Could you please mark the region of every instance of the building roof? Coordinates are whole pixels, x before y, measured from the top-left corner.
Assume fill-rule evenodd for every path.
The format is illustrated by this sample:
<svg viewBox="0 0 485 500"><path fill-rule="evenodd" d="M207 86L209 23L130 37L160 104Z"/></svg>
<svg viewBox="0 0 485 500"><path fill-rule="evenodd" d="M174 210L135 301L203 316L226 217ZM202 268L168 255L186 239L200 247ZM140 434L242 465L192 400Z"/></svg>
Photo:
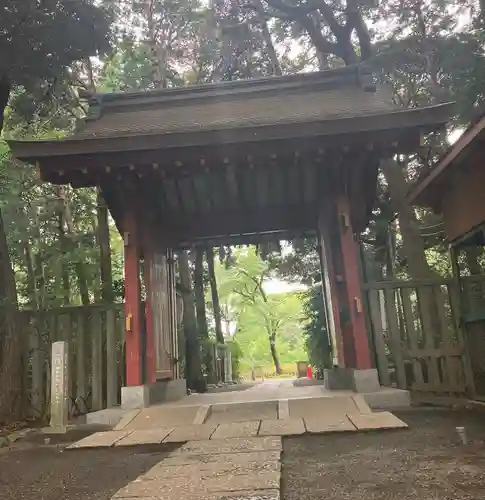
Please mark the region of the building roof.
<svg viewBox="0 0 485 500"><path fill-rule="evenodd" d="M456 142L456 143L449 148L444 156L438 164L415 184L408 195L409 202L414 204L435 205L437 200L435 199L440 196L440 189L443 182L447 179L451 172L464 166L465 161L479 146L483 147L485 140L485 107L481 106L478 110L470 125Z"/></svg>
<svg viewBox="0 0 485 500"><path fill-rule="evenodd" d="M376 88L368 71L359 65L345 68L321 72L234 82L227 82L145 92L98 94L90 96L89 116L72 136L60 140L38 141L8 141L16 158L28 161L35 161L46 157L92 153L210 145L221 143L264 140L268 129L278 127L278 139L293 134L284 126L317 125L313 135L328 135L411 126L445 123L450 111L442 106L417 110L403 110L392 102L391 89L383 86Z"/></svg>

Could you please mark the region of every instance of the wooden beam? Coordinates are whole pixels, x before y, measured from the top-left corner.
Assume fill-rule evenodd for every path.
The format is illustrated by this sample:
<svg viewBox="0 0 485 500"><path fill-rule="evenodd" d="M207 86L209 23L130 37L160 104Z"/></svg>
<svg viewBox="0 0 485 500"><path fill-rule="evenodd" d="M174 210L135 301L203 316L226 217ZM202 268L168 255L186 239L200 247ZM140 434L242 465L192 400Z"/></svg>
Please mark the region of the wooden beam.
<svg viewBox="0 0 485 500"><path fill-rule="evenodd" d="M213 210L198 214L196 218L191 214L169 213L160 213L160 221L159 230L168 235L172 245L176 246L177 243L191 241L198 239L247 235L277 231L298 231L313 230L316 226L316 210L311 206L306 207L296 206L289 206L285 207L268 207L263 210L258 209L248 210Z"/></svg>

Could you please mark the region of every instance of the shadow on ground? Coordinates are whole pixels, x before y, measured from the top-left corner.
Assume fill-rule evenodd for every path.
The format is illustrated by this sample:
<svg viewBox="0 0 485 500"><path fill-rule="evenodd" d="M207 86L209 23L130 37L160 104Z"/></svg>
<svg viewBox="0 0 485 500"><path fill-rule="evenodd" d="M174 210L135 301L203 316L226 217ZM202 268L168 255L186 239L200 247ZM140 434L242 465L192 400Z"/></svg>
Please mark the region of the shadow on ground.
<svg viewBox="0 0 485 500"><path fill-rule="evenodd" d="M144 450L122 449L63 451L66 445L91 433L92 431L75 431L63 436L53 436L47 446L44 435L37 435L14 445L12 449L0 449L0 500L108 500L122 487L147 471L157 463L163 460L176 446L162 446Z"/></svg>
<svg viewBox="0 0 485 500"><path fill-rule="evenodd" d="M410 429L359 434L308 436L284 439L282 486L282 500L340 499L385 500L409 499L426 500L458 500L483 498L485 490L485 414L476 412L417 409L394 413L409 424ZM459 443L455 426L465 426L470 442L466 446Z"/></svg>

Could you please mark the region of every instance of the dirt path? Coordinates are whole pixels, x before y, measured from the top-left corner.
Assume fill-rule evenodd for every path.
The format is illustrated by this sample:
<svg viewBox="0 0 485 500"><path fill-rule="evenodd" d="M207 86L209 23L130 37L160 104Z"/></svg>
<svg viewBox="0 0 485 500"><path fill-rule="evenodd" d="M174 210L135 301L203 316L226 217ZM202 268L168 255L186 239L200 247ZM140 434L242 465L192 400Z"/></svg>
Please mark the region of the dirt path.
<svg viewBox="0 0 485 500"><path fill-rule="evenodd" d="M453 412L430 410L412 410L395 414L410 425L410 429L406 430L358 434L315 436L305 436L298 438L288 438L284 442L282 481L282 500L340 499L385 500L417 499L422 500L459 500L484 498L485 492L485 414L469 412ZM464 446L458 443L455 426L465 426L471 443Z"/></svg>
<svg viewBox="0 0 485 500"><path fill-rule="evenodd" d="M34 442L26 441L14 446L12 450L0 449L0 500L109 500L116 491L124 486L165 458L168 452L164 451L135 453L129 450L104 450L73 452L63 451L66 442L77 440L80 436L75 435L58 446L54 442L47 446Z"/></svg>

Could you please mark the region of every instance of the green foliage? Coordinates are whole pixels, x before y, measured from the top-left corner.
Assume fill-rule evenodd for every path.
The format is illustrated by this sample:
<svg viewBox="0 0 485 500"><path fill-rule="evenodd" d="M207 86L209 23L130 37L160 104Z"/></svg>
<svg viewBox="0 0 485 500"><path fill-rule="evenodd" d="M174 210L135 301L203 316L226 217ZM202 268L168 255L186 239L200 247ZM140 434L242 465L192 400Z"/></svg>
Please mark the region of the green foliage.
<svg viewBox="0 0 485 500"><path fill-rule="evenodd" d="M265 290L265 283L271 276L269 264L260 258L253 247L245 247L234 251L229 267L219 263L216 269L222 310L226 320L235 323L237 329L234 336L242 351L241 366L243 370L273 363L281 363L294 362L305 356L300 320L302 312L299 294L293 293L267 294ZM277 352L275 360L270 348L272 341Z"/></svg>
<svg viewBox="0 0 485 500"><path fill-rule="evenodd" d="M230 350L231 354L232 368L233 381L239 381L241 377L241 361L243 357L243 352L241 348L236 339L233 339L229 342L227 342L227 345Z"/></svg>
<svg viewBox="0 0 485 500"><path fill-rule="evenodd" d="M319 370L332 367L332 354L331 343L329 339L329 332L327 331L326 314L321 284L313 287L305 293L303 309L303 315L305 322L303 329L303 333L305 337L305 344L310 363Z"/></svg>
<svg viewBox="0 0 485 500"><path fill-rule="evenodd" d="M2 100L15 88L15 94L11 104L15 105L16 113L10 113L8 118L14 120L16 116L22 116L29 120L48 117L50 106L44 107L45 102L55 101L53 115L55 115L60 101L69 102L66 97L72 93L65 83L74 81L71 64L89 57L104 54L109 47L110 24L111 20L106 10L99 7L92 0L45 0L41 3L28 0L2 0L0 26L3 39L0 50L0 99L2 105L0 112L3 116L5 101Z"/></svg>

